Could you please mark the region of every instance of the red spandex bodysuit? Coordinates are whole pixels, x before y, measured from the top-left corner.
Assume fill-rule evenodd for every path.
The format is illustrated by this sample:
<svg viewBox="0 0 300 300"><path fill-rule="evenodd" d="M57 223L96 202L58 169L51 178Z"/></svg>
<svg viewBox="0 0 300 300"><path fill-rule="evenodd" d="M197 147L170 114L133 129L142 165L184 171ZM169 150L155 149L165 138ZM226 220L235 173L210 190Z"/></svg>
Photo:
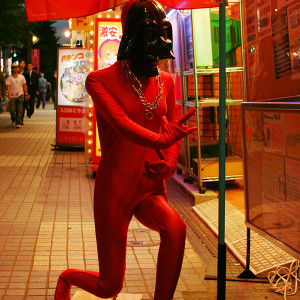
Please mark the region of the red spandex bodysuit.
<svg viewBox="0 0 300 300"><path fill-rule="evenodd" d="M179 216L167 202L165 179L173 175L176 165L179 149L178 140L195 129L179 125L185 120L189 118L193 111L179 121L175 122L175 109L174 82L172 76L165 72L160 72L163 89L162 101L157 109L153 110L153 120L147 120L141 101L133 89L130 79L126 78L120 60L109 68L91 73L87 78L86 87L94 102L101 144L102 155L95 183L94 206L94 212L100 273L94 272L70 269L63 272L60 276L56 291L55 299L70 299L70 285L75 285L101 298L107 298L115 296L122 290L124 276L128 225L134 215L142 224L160 233L161 241L158 255L155 300L172 300L182 264L185 242L186 226ZM155 77L138 77L142 84L145 97L148 103L153 101L157 94L158 88ZM161 161L162 156L157 153L161 148L166 159Z"/></svg>

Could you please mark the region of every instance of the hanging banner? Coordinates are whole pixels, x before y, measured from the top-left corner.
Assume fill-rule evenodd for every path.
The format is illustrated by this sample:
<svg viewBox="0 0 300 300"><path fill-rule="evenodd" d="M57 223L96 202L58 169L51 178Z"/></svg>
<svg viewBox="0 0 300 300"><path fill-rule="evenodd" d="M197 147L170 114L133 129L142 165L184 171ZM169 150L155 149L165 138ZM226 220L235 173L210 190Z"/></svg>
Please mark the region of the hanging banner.
<svg viewBox="0 0 300 300"><path fill-rule="evenodd" d="M64 19L87 16L116 7L126 2L126 0L87 0L83 1L79 0L46 0L42 1L30 0L25 0L25 4L28 22L33 22L49 20L55 20ZM219 0L184 0L186 1L178 0L159 0L160 3L173 8L180 9L190 9L199 8L218 7L219 5Z"/></svg>
<svg viewBox="0 0 300 300"><path fill-rule="evenodd" d="M85 133L84 129L85 111L85 103L87 99L87 94L85 86L85 81L89 72L87 66L91 55L88 49L74 48L62 48L58 50L58 75L57 98L57 121L56 142L56 146L62 146L66 145L71 146L84 146L84 139Z"/></svg>
<svg viewBox="0 0 300 300"><path fill-rule="evenodd" d="M37 72L40 72L40 49L31 49L31 60L33 67L36 67L37 68Z"/></svg>

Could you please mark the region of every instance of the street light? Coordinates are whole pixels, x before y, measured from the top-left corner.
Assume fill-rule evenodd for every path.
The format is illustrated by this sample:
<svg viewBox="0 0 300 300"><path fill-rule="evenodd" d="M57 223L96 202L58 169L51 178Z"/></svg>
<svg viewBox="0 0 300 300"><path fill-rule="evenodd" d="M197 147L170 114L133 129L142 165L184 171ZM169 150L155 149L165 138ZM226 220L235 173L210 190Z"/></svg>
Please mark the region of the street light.
<svg viewBox="0 0 300 300"><path fill-rule="evenodd" d="M30 36L29 34L27 40L27 62L30 62L31 60L31 53L32 45L38 42L39 41L39 37L34 34L33 32L29 31Z"/></svg>
<svg viewBox="0 0 300 300"><path fill-rule="evenodd" d="M68 30L67 29L64 33L65 37L68 38L70 37L70 31Z"/></svg>
<svg viewBox="0 0 300 300"><path fill-rule="evenodd" d="M39 41L39 37L34 34L33 32L29 31L29 32L32 36L32 44L34 44Z"/></svg>

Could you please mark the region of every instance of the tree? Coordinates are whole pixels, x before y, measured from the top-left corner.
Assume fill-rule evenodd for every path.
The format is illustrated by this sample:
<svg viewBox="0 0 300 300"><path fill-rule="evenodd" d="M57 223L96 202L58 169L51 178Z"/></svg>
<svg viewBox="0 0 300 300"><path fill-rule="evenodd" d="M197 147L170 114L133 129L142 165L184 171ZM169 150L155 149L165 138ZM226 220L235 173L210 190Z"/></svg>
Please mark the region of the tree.
<svg viewBox="0 0 300 300"><path fill-rule="evenodd" d="M28 24L26 21L26 15L25 11L24 0L1 0L0 7L0 47L5 48L12 44L19 48L23 47L25 43L24 36L28 31Z"/></svg>
<svg viewBox="0 0 300 300"><path fill-rule="evenodd" d="M14 49L21 53L19 53L19 59L22 58L28 61L27 57L30 57L30 53L26 53L32 48L36 48L40 49L40 70L50 78L52 78L53 74L57 67L56 61L57 57L58 38L56 37L55 30L53 26L53 21L38 22L32 23L27 23L24 0L0 0L0 50L3 49L9 48L13 45ZM32 32L39 37L39 41L33 45L27 45L32 36L30 32Z"/></svg>
<svg viewBox="0 0 300 300"><path fill-rule="evenodd" d="M45 78L49 79L53 77L53 74L57 67L57 49L59 46L58 42L59 38L56 36L56 32L53 26L54 22L52 21L45 21L43 22L32 23L32 32L39 37L39 41L33 45L33 49L34 48L40 49L40 68L41 72L45 73Z"/></svg>

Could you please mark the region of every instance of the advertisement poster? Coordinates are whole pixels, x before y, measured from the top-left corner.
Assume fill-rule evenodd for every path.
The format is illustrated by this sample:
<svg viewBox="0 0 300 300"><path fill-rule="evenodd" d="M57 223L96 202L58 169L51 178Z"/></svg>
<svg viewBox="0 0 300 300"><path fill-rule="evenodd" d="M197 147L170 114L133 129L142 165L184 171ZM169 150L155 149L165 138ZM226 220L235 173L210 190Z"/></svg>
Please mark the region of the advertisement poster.
<svg viewBox="0 0 300 300"><path fill-rule="evenodd" d="M246 101L252 102L289 97L299 95L300 75L300 2L296 0L246 0L242 2L244 27L243 25L245 52L245 74L246 78L245 85Z"/></svg>
<svg viewBox="0 0 300 300"><path fill-rule="evenodd" d="M86 78L89 73L88 66L88 62L91 57L90 51L86 49L78 48L63 48L59 49L58 58L58 85L57 104L67 106L84 106L87 97L87 93L85 87L85 82Z"/></svg>
<svg viewBox="0 0 300 300"><path fill-rule="evenodd" d="M95 70L103 69L112 65L117 61L117 56L120 43L122 36L122 27L120 19L95 19L96 29L96 42L95 61Z"/></svg>
<svg viewBox="0 0 300 300"><path fill-rule="evenodd" d="M291 60L292 74L292 79L299 78L300 78L300 3L297 3L297 4L287 8L288 14L288 25L289 33L290 53Z"/></svg>
<svg viewBox="0 0 300 300"><path fill-rule="evenodd" d="M67 145L70 146L84 146L85 126L84 127L85 113L85 103L87 99L87 94L85 86L85 81L89 71L88 67L91 54L90 54L89 50L80 48L62 48L58 50L58 72L57 103L57 121L56 140L57 146Z"/></svg>
<svg viewBox="0 0 300 300"><path fill-rule="evenodd" d="M298 252L300 252L300 222L299 213L300 205L299 201L295 202L283 202L282 205L282 210L284 211L284 215L282 216L281 231L282 236L280 240L281 241Z"/></svg>
<svg viewBox="0 0 300 300"><path fill-rule="evenodd" d="M285 114L278 112L264 112L264 138L263 145L266 152L279 154L286 156L286 139L285 118Z"/></svg>
<svg viewBox="0 0 300 300"><path fill-rule="evenodd" d="M286 200L290 202L295 201L300 203L300 184L299 186L300 178L300 172L299 174L300 166L300 161L288 158L285 159L286 179Z"/></svg>
<svg viewBox="0 0 300 300"><path fill-rule="evenodd" d="M246 9L247 13L246 22L246 35L247 41L249 45L256 42L257 40L257 19L256 6L257 2L252 0L247 0L246 3Z"/></svg>
<svg viewBox="0 0 300 300"><path fill-rule="evenodd" d="M296 0L277 0L277 5L278 9L280 9L287 6L288 5L294 2Z"/></svg>
<svg viewBox="0 0 300 300"><path fill-rule="evenodd" d="M286 113L285 115L286 131L286 138L287 156L293 158L295 158L300 160L300 117L299 113Z"/></svg>
<svg viewBox="0 0 300 300"><path fill-rule="evenodd" d="M299 169L300 167L300 161L288 158L285 159L286 179L286 200L284 203L284 208L285 212L289 217L291 223L292 221L292 226L285 231L284 234L287 241L292 247L299 250L300 248L300 220L299 216L300 202L300 185L299 187L300 177Z"/></svg>
<svg viewBox="0 0 300 300"><path fill-rule="evenodd" d="M247 65L247 69L248 75L250 80L254 77L259 75L260 73L259 54L258 44L256 43L248 47L247 51L248 61L247 59L248 64Z"/></svg>
<svg viewBox="0 0 300 300"><path fill-rule="evenodd" d="M263 202L265 206L263 214L263 219L264 223L262 227L266 232L290 247L296 249L294 250L299 250L300 231L299 224L298 212L299 208L299 204L283 201L272 196L267 194L263 194Z"/></svg>
<svg viewBox="0 0 300 300"><path fill-rule="evenodd" d="M273 48L274 56L275 70L276 80L286 77L291 75L291 63L290 54L289 37L288 26L287 9L283 8L272 16L272 28Z"/></svg>
<svg viewBox="0 0 300 300"><path fill-rule="evenodd" d="M259 61L257 37L257 2L252 0L247 0L246 3L246 9L247 13L245 29L246 30L247 50L248 59L247 62L247 70L249 78L250 79L255 76L259 75Z"/></svg>
<svg viewBox="0 0 300 300"><path fill-rule="evenodd" d="M245 114L246 114L245 118L246 122L246 130L247 146L247 150L250 154L251 153L256 150L260 151L262 150L263 140L264 121L262 112L254 111L246 111Z"/></svg>
<svg viewBox="0 0 300 300"><path fill-rule="evenodd" d="M269 194L263 193L262 197L263 207L263 212L262 210L263 218L263 224L262 228L270 234L276 237L282 237L281 234L281 225L283 221L283 216L284 212L282 209L282 200Z"/></svg>
<svg viewBox="0 0 300 300"><path fill-rule="evenodd" d="M56 139L57 145L84 145L84 137L85 139L84 130L84 125L85 107L76 106L57 106L57 135Z"/></svg>
<svg viewBox="0 0 300 300"><path fill-rule="evenodd" d="M266 153L263 153L262 158L262 172L263 192L272 195L283 200L285 199L285 184L284 161L284 157Z"/></svg>
<svg viewBox="0 0 300 300"><path fill-rule="evenodd" d="M257 23L258 39L261 39L267 36L272 34L271 23L271 4L269 0L259 0L257 4Z"/></svg>

